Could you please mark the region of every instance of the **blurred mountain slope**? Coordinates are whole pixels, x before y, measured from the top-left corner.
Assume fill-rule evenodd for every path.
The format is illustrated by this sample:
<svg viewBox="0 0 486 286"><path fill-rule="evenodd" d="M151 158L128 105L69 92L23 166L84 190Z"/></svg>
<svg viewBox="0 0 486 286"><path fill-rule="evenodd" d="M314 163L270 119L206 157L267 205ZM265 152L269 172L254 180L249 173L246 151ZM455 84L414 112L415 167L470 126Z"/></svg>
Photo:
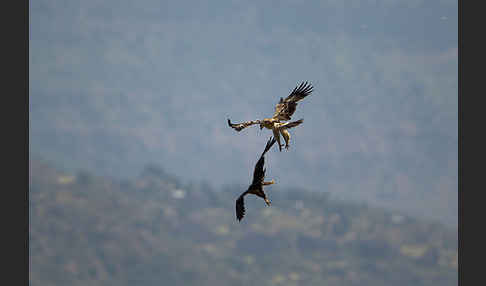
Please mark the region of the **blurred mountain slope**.
<svg viewBox="0 0 486 286"><path fill-rule="evenodd" d="M420 221L401 214L332 200L324 193L309 192L303 189L281 189L277 184L266 189L273 203L271 207L250 196L246 201L248 213L241 223L235 222L234 201L245 186L228 186L222 191L216 191L203 184L184 185L180 180L154 165L148 166L136 179L123 181L107 179L85 172L70 173L59 169L42 160L31 159L29 182L29 264L31 285L266 285L457 285L457 232L439 224Z"/></svg>

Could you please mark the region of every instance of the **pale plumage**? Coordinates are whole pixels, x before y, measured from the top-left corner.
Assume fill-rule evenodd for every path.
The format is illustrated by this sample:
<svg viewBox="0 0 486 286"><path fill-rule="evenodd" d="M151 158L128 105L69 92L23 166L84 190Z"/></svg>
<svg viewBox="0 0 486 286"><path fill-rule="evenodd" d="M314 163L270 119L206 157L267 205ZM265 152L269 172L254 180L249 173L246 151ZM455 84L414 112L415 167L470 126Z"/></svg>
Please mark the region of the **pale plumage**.
<svg viewBox="0 0 486 286"><path fill-rule="evenodd" d="M280 141L280 133L285 141L285 148L289 149L290 134L287 129L295 127L302 123L303 119L291 122L283 122L290 120L295 111L297 106L297 102L309 95L313 90L313 86L306 82L302 82L299 86L295 87L289 95L284 100L282 97L275 107L275 111L272 117L259 120L248 121L236 124L232 123L228 118L228 125L233 128L238 132L252 125L259 124L261 129L266 128L272 130L273 134L279 145L279 150L282 151L282 145Z"/></svg>

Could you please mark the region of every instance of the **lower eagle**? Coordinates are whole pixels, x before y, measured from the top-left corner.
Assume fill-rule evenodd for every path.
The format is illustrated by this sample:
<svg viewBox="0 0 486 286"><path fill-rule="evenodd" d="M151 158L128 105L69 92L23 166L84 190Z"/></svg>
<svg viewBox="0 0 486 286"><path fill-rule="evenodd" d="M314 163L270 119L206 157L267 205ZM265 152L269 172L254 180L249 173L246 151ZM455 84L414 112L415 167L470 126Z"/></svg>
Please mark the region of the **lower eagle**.
<svg viewBox="0 0 486 286"><path fill-rule="evenodd" d="M264 181L266 169L264 169L264 156L267 151L271 148L276 141L276 138L270 138L267 143L264 151L261 155L258 161L255 166L252 183L246 191L240 195L236 201L236 217L239 222L245 216L244 196L248 194L253 194L264 199L265 203L270 207L270 202L263 190L263 185L270 185L276 183L273 179L267 182Z"/></svg>

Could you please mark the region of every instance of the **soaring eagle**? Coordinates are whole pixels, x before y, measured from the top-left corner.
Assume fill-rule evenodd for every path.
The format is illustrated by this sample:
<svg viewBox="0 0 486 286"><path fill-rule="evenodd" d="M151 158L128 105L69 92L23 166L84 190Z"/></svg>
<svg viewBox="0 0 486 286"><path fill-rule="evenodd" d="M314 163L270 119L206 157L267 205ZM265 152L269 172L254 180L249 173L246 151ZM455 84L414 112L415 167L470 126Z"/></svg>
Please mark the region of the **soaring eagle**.
<svg viewBox="0 0 486 286"><path fill-rule="evenodd" d="M282 145L280 141L280 133L284 139L286 144L284 148L289 149L290 132L289 134L288 129L295 127L302 123L303 119L291 122L283 122L285 121L289 121L296 109L297 103L308 95L313 91L313 86L304 81L300 85L296 86L289 96L284 99L281 97L279 102L275 105L275 111L272 117L261 120L248 121L236 124L231 123L230 119L228 119L228 125L233 128L238 132L249 126L256 124L260 124L260 129L266 128L272 130L274 138L276 139L279 145L279 150L282 151Z"/></svg>
<svg viewBox="0 0 486 286"><path fill-rule="evenodd" d="M271 148L276 141L276 138L270 138L267 142L264 152L261 155L259 159L254 168L253 180L251 184L245 192L240 195L236 201L236 217L239 222L245 216L244 196L248 194L253 194L264 199L265 203L270 207L270 202L267 197L263 190L263 185L270 185L276 182L272 179L271 181L265 182L264 180L266 169L264 169L264 156L267 151Z"/></svg>

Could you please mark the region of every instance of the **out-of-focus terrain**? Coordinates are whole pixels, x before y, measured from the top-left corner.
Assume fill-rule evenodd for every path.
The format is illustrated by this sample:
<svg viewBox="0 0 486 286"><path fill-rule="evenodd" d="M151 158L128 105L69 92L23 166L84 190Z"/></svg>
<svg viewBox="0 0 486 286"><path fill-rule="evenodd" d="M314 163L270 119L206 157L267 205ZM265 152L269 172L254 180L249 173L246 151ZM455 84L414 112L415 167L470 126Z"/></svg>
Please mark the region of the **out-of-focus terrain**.
<svg viewBox="0 0 486 286"><path fill-rule="evenodd" d="M234 205L236 198L247 186L226 186L221 192L203 184L184 184L176 177L153 165L147 167L134 180L113 180L83 171L71 173L58 168L43 160L31 159L29 183L29 257L30 285L295 285L444 285L458 285L458 263L457 232L439 224L415 219L399 213L333 200L324 192L311 192L304 189L283 189L277 184L266 188L273 205L267 208L259 198L248 196L246 200L247 214L240 224L235 220Z"/></svg>
<svg viewBox="0 0 486 286"><path fill-rule="evenodd" d="M457 0L394 0L286 1L232 0L194 1L165 0L115 0L95 1L36 0L29 3L29 149L72 171L85 169L102 176L132 179L149 163L161 165L187 183L207 180L217 190L227 183L244 185L271 132L252 127L238 133L227 126L227 117L236 122L271 116L280 97L285 97L302 80L314 84L314 93L299 103L293 119L304 118L304 123L293 130L290 151L269 154L268 167L281 186L300 187L315 191L326 191L334 198L361 201L437 221L457 227L458 145L458 49Z"/></svg>

